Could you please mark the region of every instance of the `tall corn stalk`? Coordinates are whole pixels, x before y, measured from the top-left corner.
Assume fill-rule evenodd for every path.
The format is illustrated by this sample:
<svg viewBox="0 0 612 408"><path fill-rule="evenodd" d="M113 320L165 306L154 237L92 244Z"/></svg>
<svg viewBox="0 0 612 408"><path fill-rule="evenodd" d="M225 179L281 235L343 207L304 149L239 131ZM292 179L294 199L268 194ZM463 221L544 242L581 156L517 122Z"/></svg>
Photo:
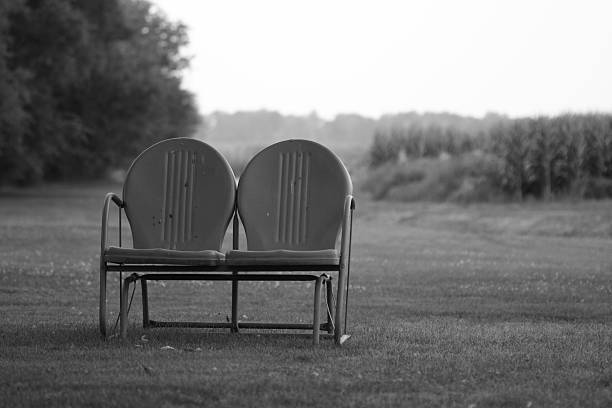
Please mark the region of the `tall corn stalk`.
<svg viewBox="0 0 612 408"><path fill-rule="evenodd" d="M495 154L502 159L502 187L517 198L523 200L524 194L527 189L529 170L529 139L528 135L527 124L525 120L515 120L508 125L501 125L491 130L492 145L492 149Z"/></svg>

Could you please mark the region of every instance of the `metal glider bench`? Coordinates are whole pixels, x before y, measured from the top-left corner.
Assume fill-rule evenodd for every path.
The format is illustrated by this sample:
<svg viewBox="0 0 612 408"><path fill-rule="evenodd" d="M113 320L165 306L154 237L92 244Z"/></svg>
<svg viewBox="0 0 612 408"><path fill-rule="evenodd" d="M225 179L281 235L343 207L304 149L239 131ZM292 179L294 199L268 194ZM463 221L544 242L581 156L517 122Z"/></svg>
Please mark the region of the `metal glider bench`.
<svg viewBox="0 0 612 408"><path fill-rule="evenodd" d="M120 331L122 339L127 337L130 286L140 280L142 293L144 327L229 328L233 333L244 329L296 329L313 331L313 343L318 345L321 330L332 334L338 345L347 340L346 325L350 262L352 215L355 207L350 176L338 157L320 144L303 140L288 140L273 145L258 153L247 165L236 190L235 177L227 161L212 147L196 139L178 138L160 142L147 149L136 158L128 171L123 189L123 200L113 193L107 194L102 215L100 270L100 330L103 337L107 338L106 286L108 273L118 272L120 280ZM232 282L232 309L230 322L166 322L151 320L149 316L147 280L203 280ZM311 281L315 283L313 324L238 322L238 286L240 281ZM108 246L108 222L111 202L119 208L119 246ZM121 212L124 211L131 228L134 248L121 247ZM232 217L233 249L226 254L220 252L223 237ZM238 249L240 219L246 234L248 251ZM321 291L325 290L327 320L321 324ZM335 301L331 275L338 273ZM339 231L341 236L339 252L335 247ZM123 279L123 272L132 273Z"/></svg>

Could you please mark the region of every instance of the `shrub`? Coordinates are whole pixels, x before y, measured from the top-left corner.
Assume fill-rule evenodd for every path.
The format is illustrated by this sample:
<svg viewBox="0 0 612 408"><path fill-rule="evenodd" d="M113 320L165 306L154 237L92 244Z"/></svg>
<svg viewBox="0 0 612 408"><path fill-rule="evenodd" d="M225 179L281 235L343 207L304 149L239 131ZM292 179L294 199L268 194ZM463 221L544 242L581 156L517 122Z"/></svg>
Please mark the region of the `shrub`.
<svg viewBox="0 0 612 408"><path fill-rule="evenodd" d="M419 200L434 201L443 201L447 200L459 202L486 201L496 200L502 193L498 183L499 161L493 156L475 152L455 156L451 156L447 159L439 159L423 158L403 163L388 163L371 171L362 186L364 190L370 192L374 199L388 199L400 201L415 201Z"/></svg>
<svg viewBox="0 0 612 408"><path fill-rule="evenodd" d="M423 170L417 166L413 165L390 163L385 164L371 171L368 175L362 186L363 190L370 192L375 200L385 199L387 197L389 190L397 186L405 185L420 181L425 178L425 174Z"/></svg>
<svg viewBox="0 0 612 408"><path fill-rule="evenodd" d="M401 147L401 140L393 135L389 136L379 131L377 131L374 136L373 142L369 151L369 163L371 167L376 167L394 161L398 158L398 154Z"/></svg>

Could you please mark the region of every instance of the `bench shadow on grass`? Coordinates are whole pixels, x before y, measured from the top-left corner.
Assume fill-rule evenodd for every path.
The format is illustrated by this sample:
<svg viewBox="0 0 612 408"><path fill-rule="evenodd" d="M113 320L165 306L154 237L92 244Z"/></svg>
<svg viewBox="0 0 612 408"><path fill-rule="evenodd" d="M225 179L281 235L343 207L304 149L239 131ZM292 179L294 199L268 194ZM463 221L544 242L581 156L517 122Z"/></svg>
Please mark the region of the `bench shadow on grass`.
<svg viewBox="0 0 612 408"><path fill-rule="evenodd" d="M292 347L312 347L312 334L307 332L298 332L262 330L260 331L244 330L239 333L230 333L228 329L202 329L162 328L144 329L140 326L134 325L130 327L127 340L120 339L116 331L110 334L106 340L101 338L96 324L77 322L72 324L42 323L33 325L5 324L0 334L0 338L6 347L42 347L46 349L61 349L73 347L85 348L137 346L150 347L158 347L169 346L179 350L192 351L199 347L203 348L228 349L238 346ZM322 332L320 346L330 346L334 345L332 336Z"/></svg>

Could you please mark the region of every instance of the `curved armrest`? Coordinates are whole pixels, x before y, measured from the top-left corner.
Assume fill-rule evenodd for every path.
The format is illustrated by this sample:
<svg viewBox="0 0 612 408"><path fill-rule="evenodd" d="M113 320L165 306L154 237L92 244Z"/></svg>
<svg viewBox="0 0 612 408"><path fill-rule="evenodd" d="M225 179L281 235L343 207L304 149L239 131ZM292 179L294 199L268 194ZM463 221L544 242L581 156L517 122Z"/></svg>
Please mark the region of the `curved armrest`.
<svg viewBox="0 0 612 408"><path fill-rule="evenodd" d="M351 195L347 195L345 199L343 215L343 219L341 227L341 232L340 251L341 263L343 258L347 258L350 256L350 252L352 224L352 213L355 208L355 198Z"/></svg>
<svg viewBox="0 0 612 408"><path fill-rule="evenodd" d="M344 328L345 313L348 278L350 267L350 258L352 234L352 224L353 212L355 208L355 198L351 195L347 195L345 199L341 233L340 254L340 264L337 288L336 305L336 314L335 319L336 323L335 338L336 342L340 343Z"/></svg>
<svg viewBox="0 0 612 408"><path fill-rule="evenodd" d="M99 323L100 331L103 337L106 338L107 331L106 324L106 273L106 263L104 256L107 246L108 218L109 209L111 201L115 203L119 208L119 212L125 206L124 202L114 193L108 193L105 198L102 214L101 239L100 268L100 295L99 318ZM119 230L119 236L121 241L121 227Z"/></svg>
<svg viewBox="0 0 612 408"><path fill-rule="evenodd" d="M101 262L104 253L107 247L108 218L109 209L111 201L117 205L120 209L124 207L124 202L114 193L108 193L105 198L102 215L101 241ZM118 232L121 234L121 231Z"/></svg>

